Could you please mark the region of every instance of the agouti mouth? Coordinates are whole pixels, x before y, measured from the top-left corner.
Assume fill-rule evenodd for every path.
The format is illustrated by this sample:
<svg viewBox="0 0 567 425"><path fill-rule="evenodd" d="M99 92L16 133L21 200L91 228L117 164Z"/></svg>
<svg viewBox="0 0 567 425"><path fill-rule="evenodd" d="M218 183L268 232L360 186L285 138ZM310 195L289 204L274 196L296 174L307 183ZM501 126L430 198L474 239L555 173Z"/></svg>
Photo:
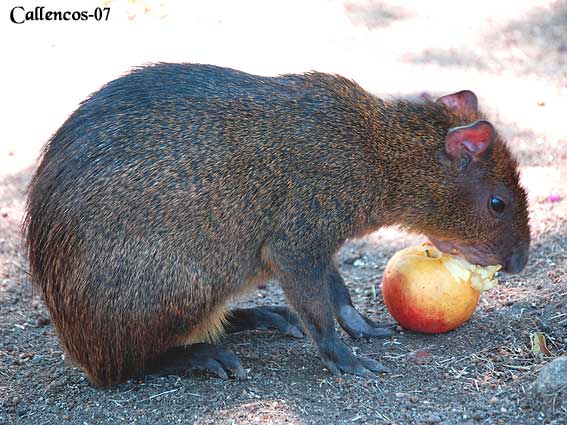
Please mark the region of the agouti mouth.
<svg viewBox="0 0 567 425"><path fill-rule="evenodd" d="M485 267L487 266L502 265L502 261L492 254L483 251L482 248L471 246L463 245L447 240L438 240L434 238L429 238L429 240L436 248L445 253L455 255L460 255L471 263Z"/></svg>

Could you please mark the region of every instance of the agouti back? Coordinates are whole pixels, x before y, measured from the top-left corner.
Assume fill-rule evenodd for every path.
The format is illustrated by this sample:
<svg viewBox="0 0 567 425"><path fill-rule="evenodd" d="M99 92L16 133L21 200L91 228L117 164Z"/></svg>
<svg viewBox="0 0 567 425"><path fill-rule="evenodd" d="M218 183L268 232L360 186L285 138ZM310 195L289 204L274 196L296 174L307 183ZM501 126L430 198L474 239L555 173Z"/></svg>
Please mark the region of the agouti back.
<svg viewBox="0 0 567 425"><path fill-rule="evenodd" d="M394 224L426 235L443 250L457 249L475 263L502 264L510 272L519 272L526 263L530 238L525 194L518 181L517 166L504 142L476 106L476 96L467 90L432 101L383 100L367 92L354 82L343 77L316 72L268 78L208 65L161 64L140 68L108 84L85 100L48 142L30 188L25 226L33 284L39 287L67 353L98 386L111 386L144 372L155 359L174 346L214 341L228 321L227 304L254 285L272 278L279 280L291 305L332 371L361 370L356 356L348 354L334 331L334 292L326 284L342 283L331 258L346 240Z"/></svg>

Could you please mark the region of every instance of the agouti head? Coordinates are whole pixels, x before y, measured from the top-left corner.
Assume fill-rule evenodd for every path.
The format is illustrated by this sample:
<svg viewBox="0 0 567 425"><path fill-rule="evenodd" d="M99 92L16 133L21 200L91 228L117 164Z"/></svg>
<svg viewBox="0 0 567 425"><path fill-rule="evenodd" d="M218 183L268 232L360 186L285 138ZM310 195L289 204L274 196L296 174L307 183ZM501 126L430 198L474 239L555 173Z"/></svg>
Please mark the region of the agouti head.
<svg viewBox="0 0 567 425"><path fill-rule="evenodd" d="M470 91L462 91L439 98L430 106L444 109L449 128L442 143L435 143L436 164L425 168L431 170L431 174L421 186L428 185L428 190L419 190L427 196L412 200L424 214L413 223L442 251L449 252L458 251L472 263L483 265L502 265L504 272L516 273L522 270L527 263L530 240L530 233L526 194L519 181L517 163L498 133L479 111L475 94Z"/></svg>

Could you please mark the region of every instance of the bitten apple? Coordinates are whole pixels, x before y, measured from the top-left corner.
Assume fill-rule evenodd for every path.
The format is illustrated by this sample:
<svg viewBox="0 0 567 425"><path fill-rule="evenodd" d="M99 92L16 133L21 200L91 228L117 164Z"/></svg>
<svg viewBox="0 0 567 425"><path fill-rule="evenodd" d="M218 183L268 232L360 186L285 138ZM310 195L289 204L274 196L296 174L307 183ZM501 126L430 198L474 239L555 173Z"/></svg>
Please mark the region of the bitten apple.
<svg viewBox="0 0 567 425"><path fill-rule="evenodd" d="M480 292L492 288L498 283L494 275L502 266L492 266L484 267L472 264L462 257L443 253L428 243L404 249L396 253L388 263L383 276L382 291L385 304L394 319L406 329L426 333L442 333L457 328L471 317L478 303Z"/></svg>

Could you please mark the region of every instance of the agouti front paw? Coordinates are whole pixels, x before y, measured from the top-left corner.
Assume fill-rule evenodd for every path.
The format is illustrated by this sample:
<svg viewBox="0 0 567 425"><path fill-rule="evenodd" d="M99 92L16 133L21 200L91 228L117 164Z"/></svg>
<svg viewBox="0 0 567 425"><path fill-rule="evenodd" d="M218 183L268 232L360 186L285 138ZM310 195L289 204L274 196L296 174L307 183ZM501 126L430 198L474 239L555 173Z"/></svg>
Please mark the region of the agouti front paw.
<svg viewBox="0 0 567 425"><path fill-rule="evenodd" d="M160 359L159 366L161 374L175 374L184 373L190 370L197 370L209 372L224 380L229 379L229 376L239 379L246 379L247 375L241 364L240 359L233 353L211 344L200 343L184 347L176 347L167 351Z"/></svg>
<svg viewBox="0 0 567 425"><path fill-rule="evenodd" d="M321 350L321 354L324 362L328 369L334 374L346 373L360 376L375 377L375 373L386 373L390 370L378 361L368 358L354 355L349 347L345 344L341 342L337 342L332 344L327 350Z"/></svg>
<svg viewBox="0 0 567 425"><path fill-rule="evenodd" d="M342 306L337 315L338 322L345 331L354 339L361 338L386 338L393 335L394 331L382 325L375 323L358 312L357 310L350 306Z"/></svg>

